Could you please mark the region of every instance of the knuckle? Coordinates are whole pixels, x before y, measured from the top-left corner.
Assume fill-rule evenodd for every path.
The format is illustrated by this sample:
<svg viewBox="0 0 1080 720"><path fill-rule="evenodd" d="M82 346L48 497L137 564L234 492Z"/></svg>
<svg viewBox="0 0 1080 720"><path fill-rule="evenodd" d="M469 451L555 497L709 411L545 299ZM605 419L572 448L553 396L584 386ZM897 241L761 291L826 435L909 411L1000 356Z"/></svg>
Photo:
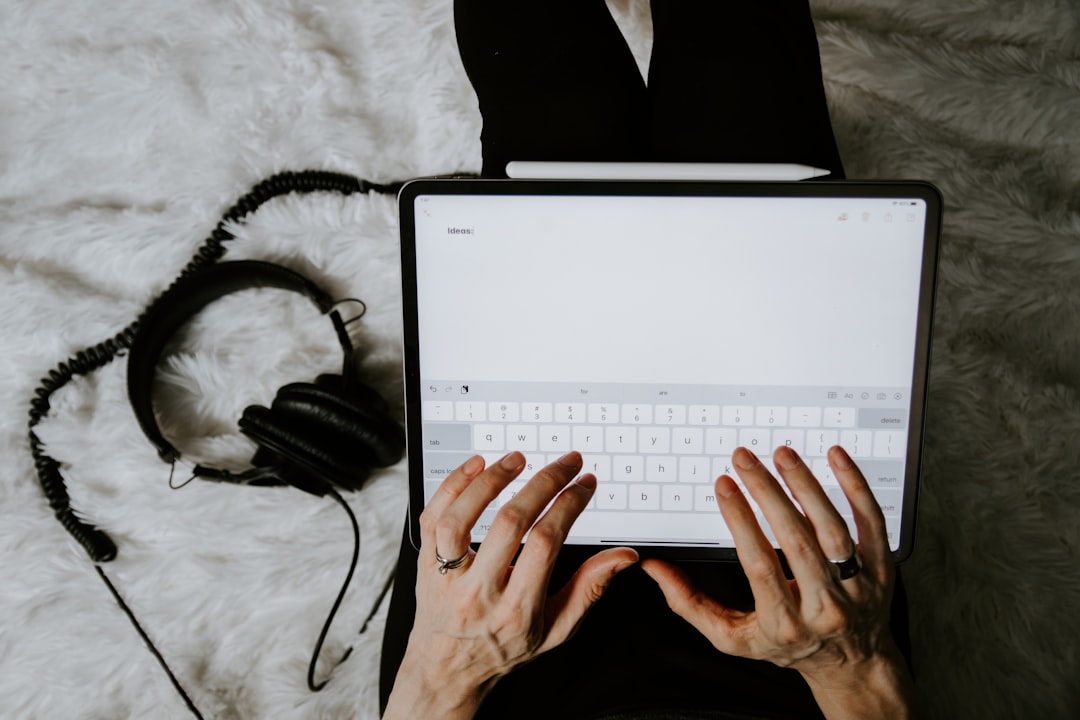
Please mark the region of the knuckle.
<svg viewBox="0 0 1080 720"><path fill-rule="evenodd" d="M496 516L494 523L499 525L510 531L517 533L524 533L528 528L532 521L520 507L511 502L501 508Z"/></svg>
<svg viewBox="0 0 1080 720"><path fill-rule="evenodd" d="M781 574L778 564L769 557L762 555L746 560L743 564L745 573L750 579L765 583L773 581Z"/></svg>
<svg viewBox="0 0 1080 720"><path fill-rule="evenodd" d="M445 538L455 537L469 531L469 528L464 527L464 523L458 518L451 514L443 514L434 521L434 528L436 535Z"/></svg>
<svg viewBox="0 0 1080 720"><path fill-rule="evenodd" d="M529 535L528 543L548 554L555 552L562 544L563 540L562 533L553 528L547 524L540 524L533 528Z"/></svg>
<svg viewBox="0 0 1080 720"><path fill-rule="evenodd" d="M845 526L844 528L833 526L823 531L820 539L823 548L830 548L834 550L828 553L828 559L833 560L840 560L847 559L848 554L852 552L853 546L850 534Z"/></svg>
<svg viewBox="0 0 1080 720"><path fill-rule="evenodd" d="M784 613L778 621L774 630L774 639L779 646L785 648L801 648L807 644L809 637L808 632L804 625L789 614Z"/></svg>
<svg viewBox="0 0 1080 720"><path fill-rule="evenodd" d="M811 537L809 533L803 532L798 532L792 534L787 543L784 544L784 550L787 555L794 557L805 557L819 555L821 551L817 539Z"/></svg>
<svg viewBox="0 0 1080 720"><path fill-rule="evenodd" d="M427 509L420 514L419 523L422 530L427 531L434 530L436 519Z"/></svg>

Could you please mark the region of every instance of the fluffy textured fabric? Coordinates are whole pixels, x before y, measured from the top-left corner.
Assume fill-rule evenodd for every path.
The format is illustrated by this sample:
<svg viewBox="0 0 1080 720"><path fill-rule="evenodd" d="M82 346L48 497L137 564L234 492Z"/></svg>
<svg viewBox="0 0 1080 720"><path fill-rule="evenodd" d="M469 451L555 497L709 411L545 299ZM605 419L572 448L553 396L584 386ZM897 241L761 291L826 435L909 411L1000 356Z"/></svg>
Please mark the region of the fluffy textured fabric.
<svg viewBox="0 0 1080 720"><path fill-rule="evenodd" d="M478 169L480 117L454 45L451 0L191 0L118 0L108 3L0 0L0 38L0 506L0 708L10 718L186 718L189 712L77 546L52 517L27 452L26 413L37 381L60 361L117 333L170 282L231 204L255 182L283 169L328 168L380 181ZM923 178L939 185L947 201L917 547L906 567L917 679L930 718L1080 716L1080 521L1080 143L1080 8L1071 0L814 0L826 82L840 149L851 178ZM75 508L117 540L121 552L105 568L206 718L374 718L382 609L366 634L357 634L394 563L405 507L405 463L382 473L349 499L364 534L360 566L323 650L319 678L350 645L354 650L318 695L307 692L304 675L315 639L345 572L351 546L349 523L335 504L289 489L249 489L194 482L178 492L139 430L126 399L124 362L118 361L60 391L38 433L64 470ZM234 426L244 405L269 402L279 385L334 369L340 361L331 326L304 300L277 291L245 292L212 305L170 349L156 396L162 424L190 456L241 465L252 450ZM401 410L397 220L393 197L322 195L278 199L238 226L227 257L271 259L305 272L338 295L365 299L370 312L353 330L364 374ZM638 0L611 0L642 66L648 57L648 7Z"/></svg>

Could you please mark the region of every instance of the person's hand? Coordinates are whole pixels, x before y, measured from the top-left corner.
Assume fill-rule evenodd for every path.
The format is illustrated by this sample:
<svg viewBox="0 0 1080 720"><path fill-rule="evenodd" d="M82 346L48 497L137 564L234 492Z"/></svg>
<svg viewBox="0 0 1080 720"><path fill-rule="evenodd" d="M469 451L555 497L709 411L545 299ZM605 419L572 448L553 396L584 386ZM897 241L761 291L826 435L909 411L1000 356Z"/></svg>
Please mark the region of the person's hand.
<svg viewBox="0 0 1080 720"><path fill-rule="evenodd" d="M695 589L679 568L655 559L642 562L643 569L658 583L672 609L698 629L720 651L796 669L804 676L826 717L907 717L913 710L913 692L908 671L890 633L889 622L894 573L883 514L860 471L840 446L830 449L829 462L851 506L859 540L853 543L848 527L810 471L794 451L783 446L774 453L774 461L797 506L765 466L750 451L739 447L732 458L739 476L764 515L785 556L794 579L787 579L777 554L759 524L750 505L731 477L722 475L715 485L721 511L735 541L738 555L756 601L753 612L741 612L726 607Z"/></svg>
<svg viewBox="0 0 1080 720"><path fill-rule="evenodd" d="M573 451L538 472L497 514L478 551L470 550L470 533L484 510L525 467L525 458L514 451L487 469L479 456L469 460L443 482L420 516L421 542L418 562L415 623L383 718L470 718L496 680L523 663L567 640L616 574L637 561L637 554L629 548L608 549L587 560L564 588L549 597L548 584L554 562L575 519L585 509L596 487L596 478L589 473L576 478L582 467L581 455Z"/></svg>

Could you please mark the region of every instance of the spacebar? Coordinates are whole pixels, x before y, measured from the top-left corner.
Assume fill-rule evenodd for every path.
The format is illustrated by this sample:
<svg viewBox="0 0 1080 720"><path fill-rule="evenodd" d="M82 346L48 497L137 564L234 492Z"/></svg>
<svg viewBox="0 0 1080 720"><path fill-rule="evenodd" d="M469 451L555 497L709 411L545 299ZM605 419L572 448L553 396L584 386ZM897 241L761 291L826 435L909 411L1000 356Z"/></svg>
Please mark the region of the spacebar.
<svg viewBox="0 0 1080 720"><path fill-rule="evenodd" d="M719 512L707 513L626 512L602 510L589 510L582 514L572 527L571 535L575 537L588 538L603 542L666 542L670 541L715 542L727 543L731 541L731 535Z"/></svg>

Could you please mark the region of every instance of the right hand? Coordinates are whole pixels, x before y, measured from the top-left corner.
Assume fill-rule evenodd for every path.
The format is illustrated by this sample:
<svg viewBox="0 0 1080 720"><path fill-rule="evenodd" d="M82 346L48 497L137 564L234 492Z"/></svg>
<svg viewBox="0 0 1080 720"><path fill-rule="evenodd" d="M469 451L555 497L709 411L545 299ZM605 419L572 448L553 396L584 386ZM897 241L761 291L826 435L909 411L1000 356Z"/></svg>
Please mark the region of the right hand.
<svg viewBox="0 0 1080 720"><path fill-rule="evenodd" d="M749 612L734 611L695 589L685 574L675 566L654 559L642 562L643 569L658 583L672 609L698 629L713 645L726 654L768 661L798 670L807 681L824 713L830 717L906 717L914 705L913 690L907 667L890 634L889 623L894 573L882 512L860 471L840 446L830 449L829 462L853 510L859 543L852 542L848 527L806 465L792 449L780 447L773 459L797 506L757 456L741 447L732 455L736 470L773 530L794 577L787 580L777 554L757 521L751 506L731 477L723 474L715 484L721 512L734 537L738 556L754 594L755 608ZM862 570L842 580L836 562L857 557Z"/></svg>

